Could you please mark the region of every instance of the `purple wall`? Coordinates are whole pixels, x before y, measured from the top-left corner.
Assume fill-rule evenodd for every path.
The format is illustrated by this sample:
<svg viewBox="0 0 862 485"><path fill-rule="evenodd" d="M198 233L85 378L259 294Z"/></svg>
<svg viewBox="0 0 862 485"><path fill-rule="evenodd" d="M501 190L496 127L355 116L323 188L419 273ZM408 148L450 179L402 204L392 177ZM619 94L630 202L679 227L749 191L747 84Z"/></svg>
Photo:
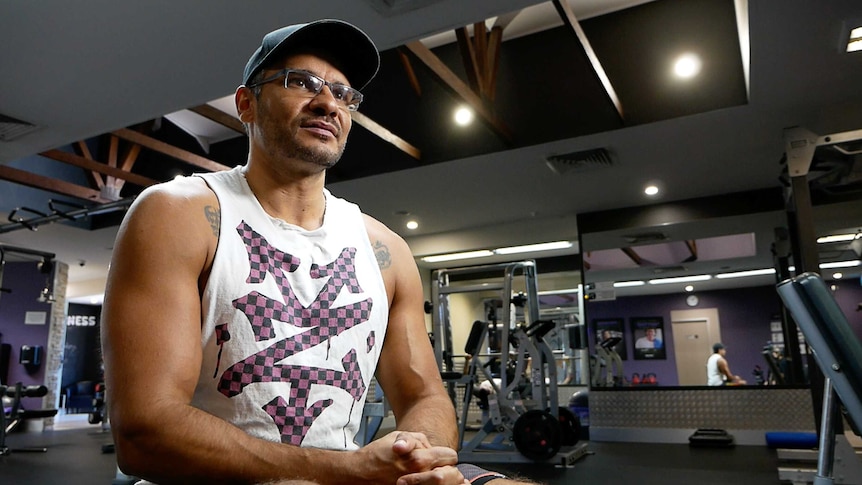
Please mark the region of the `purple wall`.
<svg viewBox="0 0 862 485"><path fill-rule="evenodd" d="M670 311L692 309L685 304L686 294L626 297L611 301L599 301L587 302L585 306L589 335L590 351L594 353L595 329L592 322L596 319L623 318L628 359L624 361L624 373L630 379L633 373L643 374L651 372L656 374L659 385L673 386L678 385L673 347L673 338L670 326ZM733 372L754 384L753 368L758 365L765 371L767 367L761 353L763 346L771 339L770 322L780 311L780 300L773 286L706 292L698 292L699 302L697 308L718 308L723 343L728 347L727 358ZM630 317L649 317L660 316L664 321L663 339L667 351L665 360L634 360ZM862 339L862 311L857 310L862 302L862 286L859 279L826 282L836 286L835 296L857 338Z"/></svg>
<svg viewBox="0 0 862 485"><path fill-rule="evenodd" d="M3 384L14 384L21 381L24 385L43 385L45 378L46 354L50 322L51 305L47 303L39 303L37 299L46 281L46 275L40 273L35 262L7 262L3 270L2 287L13 291L0 294L0 334L2 334L2 343L11 344L8 381ZM38 367L29 368L19 363L20 350L23 345L42 346L42 362ZM45 312L45 325L25 325L25 313L29 312ZM23 401L24 407L32 409L41 409L41 398L28 398Z"/></svg>

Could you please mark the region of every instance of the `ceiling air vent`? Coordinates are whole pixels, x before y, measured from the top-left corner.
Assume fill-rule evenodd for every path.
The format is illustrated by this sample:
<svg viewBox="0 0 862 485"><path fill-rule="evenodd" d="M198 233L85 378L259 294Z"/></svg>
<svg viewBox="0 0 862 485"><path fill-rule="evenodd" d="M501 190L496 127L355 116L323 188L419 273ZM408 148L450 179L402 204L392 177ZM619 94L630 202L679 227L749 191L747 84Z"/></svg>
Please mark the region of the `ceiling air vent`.
<svg viewBox="0 0 862 485"><path fill-rule="evenodd" d="M441 1L442 0L366 0L377 12L384 16L391 16L405 13L420 9Z"/></svg>
<svg viewBox="0 0 862 485"><path fill-rule="evenodd" d="M657 267L652 269L653 274L679 273L683 273L687 271L687 268L684 266L679 265L675 266L667 266Z"/></svg>
<svg viewBox="0 0 862 485"><path fill-rule="evenodd" d="M37 129L38 127L34 125L5 115L0 114L0 141L7 142L19 137L23 136Z"/></svg>
<svg viewBox="0 0 862 485"><path fill-rule="evenodd" d="M546 159L547 166L555 173L561 175L571 172L578 172L590 169L610 167L613 163L610 153L606 148L598 148L565 154L548 156Z"/></svg>
<svg viewBox="0 0 862 485"><path fill-rule="evenodd" d="M624 235L621 236L624 241L630 245L637 245L641 244L662 242L668 240L668 236L661 232L643 232L645 233L640 233Z"/></svg>

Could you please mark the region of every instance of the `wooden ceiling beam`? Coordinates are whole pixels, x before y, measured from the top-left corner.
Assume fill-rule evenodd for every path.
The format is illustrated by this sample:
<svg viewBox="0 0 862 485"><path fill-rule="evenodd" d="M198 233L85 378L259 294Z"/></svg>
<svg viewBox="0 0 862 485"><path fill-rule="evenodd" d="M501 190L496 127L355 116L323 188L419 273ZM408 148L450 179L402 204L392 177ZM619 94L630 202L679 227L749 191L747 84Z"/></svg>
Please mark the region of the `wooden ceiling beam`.
<svg viewBox="0 0 862 485"><path fill-rule="evenodd" d="M466 73L469 86L473 91L481 96L483 90L482 88L483 82L482 80L483 74L478 64L477 54L466 27L462 27L455 30L457 41Z"/></svg>
<svg viewBox="0 0 862 485"><path fill-rule="evenodd" d="M0 179L37 189L75 198L103 203L112 202L103 198L99 191L61 180L48 177L21 170L5 165L0 164Z"/></svg>
<svg viewBox="0 0 862 485"><path fill-rule="evenodd" d="M90 160L72 153L54 149L40 153L41 156L57 161L75 166L98 173L107 175L114 178L130 182L141 187L145 187L159 183L159 181L146 177L115 167L102 163Z"/></svg>
<svg viewBox="0 0 862 485"><path fill-rule="evenodd" d="M405 140L399 137L367 116L358 111L353 111L351 114L352 120L369 131L417 160L421 160L421 151L417 148Z"/></svg>
<svg viewBox="0 0 862 485"><path fill-rule="evenodd" d="M446 86L474 110L484 122L506 142L512 145L513 137L511 131L483 102L480 97L476 94L435 55L419 41L414 41L404 46L414 55Z"/></svg>
<svg viewBox="0 0 862 485"><path fill-rule="evenodd" d="M73 148L78 155L84 158L92 161L94 159L85 141L77 141L73 146ZM86 175L91 185L96 188L101 189L104 185L102 174L91 170L87 170Z"/></svg>
<svg viewBox="0 0 862 485"><path fill-rule="evenodd" d="M216 123L220 124L239 133L246 134L244 126L240 120L229 114L208 104L204 104L187 109Z"/></svg>
<svg viewBox="0 0 862 485"><path fill-rule="evenodd" d="M129 129L118 129L112 133L120 138L130 142L139 144L143 147L163 154L194 166L200 168L214 172L226 170L232 168L206 158L176 147Z"/></svg>
<svg viewBox="0 0 862 485"><path fill-rule="evenodd" d="M571 9L566 0L552 0L555 7L566 27L571 30L579 41L585 55L592 66L594 73L603 87L607 96L616 109L621 119L624 119L624 113L623 108L612 84L593 49L587 37Z"/></svg>
<svg viewBox="0 0 862 485"><path fill-rule="evenodd" d="M624 247L620 250L627 256L635 263L639 266L643 266L643 260L637 252L633 248L629 247Z"/></svg>
<svg viewBox="0 0 862 485"><path fill-rule="evenodd" d="M405 53L403 49L399 48L397 51L403 67L408 78L409 83L418 97L421 97L422 93L422 89L411 63L409 56Z"/></svg>

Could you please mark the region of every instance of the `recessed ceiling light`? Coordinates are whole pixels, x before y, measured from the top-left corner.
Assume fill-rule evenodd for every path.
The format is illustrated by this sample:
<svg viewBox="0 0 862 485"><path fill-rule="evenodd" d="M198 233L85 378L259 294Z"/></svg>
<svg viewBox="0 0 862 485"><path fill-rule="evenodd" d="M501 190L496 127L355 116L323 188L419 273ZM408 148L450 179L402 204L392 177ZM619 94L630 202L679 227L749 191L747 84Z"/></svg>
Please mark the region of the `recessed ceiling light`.
<svg viewBox="0 0 862 485"><path fill-rule="evenodd" d="M683 289L687 292L691 292L694 291L694 286L692 285L688 285Z"/></svg>
<svg viewBox="0 0 862 485"><path fill-rule="evenodd" d="M674 63L674 73L679 77L685 79L691 78L695 76L700 72L702 63L699 57L693 54L684 54L678 58Z"/></svg>
<svg viewBox="0 0 862 485"><path fill-rule="evenodd" d="M460 126L465 126L469 125L472 121L474 117L473 112L471 109L464 107L459 107L454 114L454 119L456 123Z"/></svg>
<svg viewBox="0 0 862 485"><path fill-rule="evenodd" d="M832 277L834 278L832 279L839 279L843 278L843 273L839 272L835 272L837 273L833 273Z"/></svg>
<svg viewBox="0 0 862 485"><path fill-rule="evenodd" d="M418 228L419 226L418 222L414 220L410 220L406 222L406 228L410 230L414 230Z"/></svg>
<svg viewBox="0 0 862 485"><path fill-rule="evenodd" d="M655 185L649 185L645 187L644 192L646 195L653 196L658 194L659 192L659 188Z"/></svg>

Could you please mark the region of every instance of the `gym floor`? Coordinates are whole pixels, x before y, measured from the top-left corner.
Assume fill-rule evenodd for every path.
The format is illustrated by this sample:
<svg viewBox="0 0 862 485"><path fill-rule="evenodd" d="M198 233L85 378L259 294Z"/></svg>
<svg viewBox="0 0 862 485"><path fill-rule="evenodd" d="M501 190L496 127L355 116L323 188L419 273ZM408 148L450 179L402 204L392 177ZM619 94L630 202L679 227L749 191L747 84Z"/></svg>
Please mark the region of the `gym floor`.
<svg viewBox="0 0 862 485"><path fill-rule="evenodd" d="M556 468L549 464L483 465L488 468L517 474L549 485L577 484L582 485L628 484L651 485L689 485L693 483L700 485L771 485L778 484L778 461L775 451L765 447L742 446L726 449L691 448L687 445L632 443L592 443L588 445L589 453L570 468ZM22 485L111 485L116 475L115 455L101 453L102 445L112 443L110 433L101 430L100 425L87 425L86 420L69 420L74 416L60 416L54 430L38 432L17 432L7 436L7 445L14 449L9 456L0 456L0 483ZM30 447L48 447L46 453L16 452L14 448Z"/></svg>

